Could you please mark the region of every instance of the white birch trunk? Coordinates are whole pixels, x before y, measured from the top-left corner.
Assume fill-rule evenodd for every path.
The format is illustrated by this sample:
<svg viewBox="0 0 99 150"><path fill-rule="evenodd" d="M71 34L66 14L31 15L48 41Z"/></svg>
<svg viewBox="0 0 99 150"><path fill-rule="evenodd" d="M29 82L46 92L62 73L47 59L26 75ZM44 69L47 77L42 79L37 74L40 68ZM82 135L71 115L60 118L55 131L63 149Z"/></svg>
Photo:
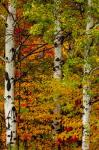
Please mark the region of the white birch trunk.
<svg viewBox="0 0 99 150"><path fill-rule="evenodd" d="M54 74L53 75L55 79L61 79L62 75L61 65L62 57L62 49L61 51L62 47L62 43L63 41L62 36L63 38L61 31L61 25L59 19L59 15L61 15L57 12L59 12L59 8L61 1L62 0L54 0L55 5L55 9L54 12L56 20L55 21L55 33L54 48Z"/></svg>
<svg viewBox="0 0 99 150"><path fill-rule="evenodd" d="M53 68L54 72L53 75L54 79L56 79L61 80L62 76L62 50L63 38L61 30L61 25L59 21L59 15L58 13L59 9L59 5L61 1L62 0L54 0L55 6L56 7L54 11L56 17L55 24L55 33L54 48L54 70ZM59 119L56 118L53 122L53 126L54 130L53 133L54 135L60 132L60 124ZM60 112L60 106L58 101L58 97L57 97L53 99L55 100L54 101L58 104L56 104L56 107L53 112L54 112L55 115L58 115Z"/></svg>
<svg viewBox="0 0 99 150"><path fill-rule="evenodd" d="M62 77L61 63L62 59L62 37L60 23L57 19L55 22L55 25L56 29L55 27L56 33L56 34L54 42L54 78L57 79L61 79Z"/></svg>
<svg viewBox="0 0 99 150"><path fill-rule="evenodd" d="M9 2L8 6L8 10L9 12L7 18L7 24L5 36L5 57L6 61L5 68L5 96L4 94L5 101L4 105L5 113L6 131L6 143L7 145L11 144L9 145L14 145L16 142L16 112L14 102L14 75L15 69L14 71L15 67L14 65L15 57L15 51L14 46L15 48L14 39L14 32L16 12L15 5L10 2Z"/></svg>
<svg viewBox="0 0 99 150"><path fill-rule="evenodd" d="M88 59L89 55L88 57L90 50L90 43L89 45L90 41L88 44L86 44L84 55L85 56L84 59L84 72L83 87L83 107L84 109L82 121L83 125L83 129L82 142L82 150L89 150L89 146L90 142L89 137L90 139L90 113L91 107L90 102L91 98L90 91L90 76L91 66L89 62L88 63ZM88 11L87 23L86 28L86 32L87 36L89 36L90 28L94 27L93 26L93 18L91 16L90 11ZM88 0L88 9L90 9L92 5L92 0Z"/></svg>

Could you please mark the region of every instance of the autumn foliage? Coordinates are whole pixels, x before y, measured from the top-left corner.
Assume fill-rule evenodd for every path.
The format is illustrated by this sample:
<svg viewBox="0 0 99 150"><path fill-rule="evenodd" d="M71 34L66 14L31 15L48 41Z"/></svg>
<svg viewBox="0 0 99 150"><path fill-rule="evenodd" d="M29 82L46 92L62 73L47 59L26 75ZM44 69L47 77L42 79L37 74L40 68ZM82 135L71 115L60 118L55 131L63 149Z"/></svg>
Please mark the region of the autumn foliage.
<svg viewBox="0 0 99 150"><path fill-rule="evenodd" d="M54 49L53 44L49 44L45 42L41 35L33 36L28 33L31 27L33 22L29 22L25 19L21 19L20 24L16 24L15 33L15 37L16 49L17 45L21 45L20 49L16 57L15 64L16 68L15 69L15 103L17 114L17 143L19 150L52 150L50 149L56 150L61 148L63 150L80 150L82 142L82 117L83 111L82 96L82 90L83 80L82 82L83 74L83 61L82 46L81 43L85 38L83 34L78 39L76 34L81 34L79 33L73 33L71 38L66 41L64 41L62 49L63 59L63 64L62 68L63 72L63 77L61 81L57 81L56 79L53 79L53 71ZM99 70L97 70L91 75L90 79L92 83L91 91L92 99L92 106L90 122L91 126L91 131L90 144L91 150L98 150L99 145L98 144L99 108ZM0 84L1 82L0 89L0 148L5 149L5 143L6 138L5 133L4 108L4 100L3 96L4 92L4 80L3 78L4 74L4 62L0 66ZM55 136L53 133L54 128L53 126L53 122L56 118L59 121L58 124L59 125L58 132ZM53 100L58 96L58 102L60 106L60 113L55 114L53 111L58 103ZM99 58L97 55L89 60L95 60L98 65L99 61ZM17 20L21 14L23 10L19 8L17 12ZM72 29L79 27L74 23ZM27 1L20 1L21 5ZM71 53L69 46L73 49ZM61 20L64 22L65 17ZM99 30L97 26L95 30ZM78 19L80 18L78 15ZM81 45L82 47L78 47ZM75 44L74 40L75 38ZM3 54L4 53L0 51Z"/></svg>

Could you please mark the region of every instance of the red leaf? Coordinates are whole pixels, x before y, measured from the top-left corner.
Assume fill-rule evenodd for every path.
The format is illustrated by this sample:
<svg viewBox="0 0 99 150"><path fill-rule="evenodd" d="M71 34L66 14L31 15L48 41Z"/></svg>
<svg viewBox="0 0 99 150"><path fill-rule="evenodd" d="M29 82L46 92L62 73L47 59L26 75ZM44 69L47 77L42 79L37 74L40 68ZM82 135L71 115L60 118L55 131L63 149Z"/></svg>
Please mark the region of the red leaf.
<svg viewBox="0 0 99 150"><path fill-rule="evenodd" d="M25 103L19 105L22 107L27 107L27 104Z"/></svg>
<svg viewBox="0 0 99 150"><path fill-rule="evenodd" d="M65 131L67 131L68 132L73 130L73 128L71 127L65 127Z"/></svg>
<svg viewBox="0 0 99 150"><path fill-rule="evenodd" d="M70 140L73 142L77 142L78 141L78 137L75 135L73 135Z"/></svg>

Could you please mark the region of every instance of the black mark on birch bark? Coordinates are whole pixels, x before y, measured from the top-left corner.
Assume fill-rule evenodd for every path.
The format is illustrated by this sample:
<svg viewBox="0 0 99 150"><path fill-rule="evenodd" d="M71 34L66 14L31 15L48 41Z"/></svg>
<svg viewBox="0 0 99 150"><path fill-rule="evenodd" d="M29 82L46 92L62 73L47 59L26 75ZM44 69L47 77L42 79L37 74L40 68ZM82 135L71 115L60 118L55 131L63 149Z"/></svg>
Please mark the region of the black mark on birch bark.
<svg viewBox="0 0 99 150"><path fill-rule="evenodd" d="M8 73L9 72L5 72L5 79L7 82L7 91L10 91L11 87L10 79Z"/></svg>
<svg viewBox="0 0 99 150"><path fill-rule="evenodd" d="M60 58L57 57L55 60L56 61L60 61Z"/></svg>
<svg viewBox="0 0 99 150"><path fill-rule="evenodd" d="M10 49L12 50L12 60L15 60L16 56L16 52L14 48Z"/></svg>

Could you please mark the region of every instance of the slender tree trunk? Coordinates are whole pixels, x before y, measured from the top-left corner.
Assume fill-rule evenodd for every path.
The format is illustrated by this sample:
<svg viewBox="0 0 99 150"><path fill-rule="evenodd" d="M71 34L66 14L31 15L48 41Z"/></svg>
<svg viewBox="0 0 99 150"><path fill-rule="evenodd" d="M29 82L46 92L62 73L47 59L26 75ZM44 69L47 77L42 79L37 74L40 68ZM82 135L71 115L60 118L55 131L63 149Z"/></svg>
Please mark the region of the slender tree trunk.
<svg viewBox="0 0 99 150"><path fill-rule="evenodd" d="M55 7L54 11L55 19L56 17L55 24L55 33L54 48L54 78L57 79L61 79L62 77L62 72L61 67L62 63L61 65L62 61L62 50L63 38L62 34L60 20L59 22L60 16L59 12L61 1L62 0L54 0Z"/></svg>
<svg viewBox="0 0 99 150"><path fill-rule="evenodd" d="M61 28L61 23L60 25L58 10L59 12L59 6L61 2L61 0L54 0L55 5L55 9L54 11L56 20L55 21L55 33L54 48L54 71L53 75L54 79L61 80L62 76L62 50L63 38ZM58 97L54 98L55 103L56 101L56 106L53 112L55 112L53 113L57 116L56 118L53 122L53 129L54 127L53 134L55 135L59 133L60 131L61 133L61 129L60 122L58 116L60 113L60 105L58 99L60 98L57 96ZM59 149L61 148L59 144L58 150Z"/></svg>
<svg viewBox="0 0 99 150"><path fill-rule="evenodd" d="M90 76L91 66L88 60L89 58L90 48L90 44L89 44L91 39L89 37L90 28L92 28L93 24L93 17L92 19L91 14L89 10L88 13L86 29L86 34L89 41L88 42L86 45L84 55L85 56L84 59L84 71L83 86L83 105L84 109L82 121L83 123L83 129L82 144L82 150L89 150L89 146L90 142L89 137L90 139L90 113L91 107L90 102L91 98L90 91L91 90L90 87ZM88 0L88 8L90 11L92 4L92 0Z"/></svg>
<svg viewBox="0 0 99 150"><path fill-rule="evenodd" d="M15 58L15 51L14 46L15 48L14 39L14 33L16 14L15 4L11 3L11 1L9 1L8 6L8 13L9 11L7 18L5 38L5 57L6 61L5 68L5 96L4 94L5 102L4 107L5 111L5 115L6 129L6 144L12 146L10 145L14 145L16 142L16 111L14 103L14 76L15 68L14 64Z"/></svg>
<svg viewBox="0 0 99 150"><path fill-rule="evenodd" d="M61 79L62 77L62 71L61 67L62 63L61 65L62 59L62 49L61 51L62 47L62 35L61 30L60 23L57 19L55 22L55 26L56 34L54 42L54 78L57 79Z"/></svg>
<svg viewBox="0 0 99 150"><path fill-rule="evenodd" d="M54 79L56 79L61 80L62 76L61 59L62 61L62 49L61 51L62 47L61 38L62 34L61 36L61 31L60 24L58 20L55 21L56 24L55 25L57 34L56 34L54 42L54 71L53 75ZM54 134L57 134L59 132L60 128L60 124L58 119L55 119L53 123L54 130ZM54 101L58 104L56 104L56 108L54 110L54 114L58 115L60 112L60 106L58 101L58 97L56 97L55 99L54 97Z"/></svg>

